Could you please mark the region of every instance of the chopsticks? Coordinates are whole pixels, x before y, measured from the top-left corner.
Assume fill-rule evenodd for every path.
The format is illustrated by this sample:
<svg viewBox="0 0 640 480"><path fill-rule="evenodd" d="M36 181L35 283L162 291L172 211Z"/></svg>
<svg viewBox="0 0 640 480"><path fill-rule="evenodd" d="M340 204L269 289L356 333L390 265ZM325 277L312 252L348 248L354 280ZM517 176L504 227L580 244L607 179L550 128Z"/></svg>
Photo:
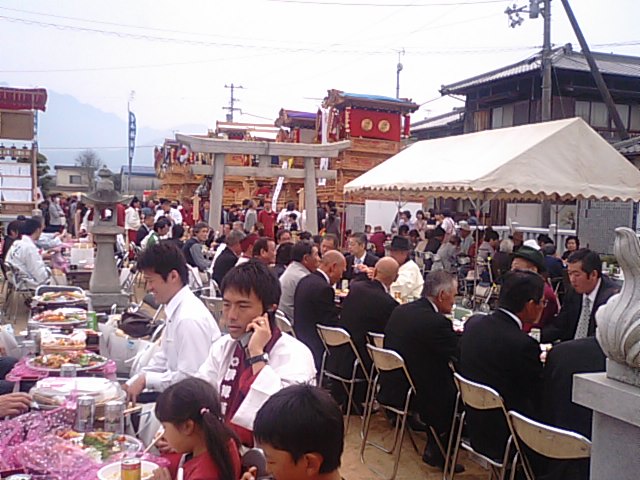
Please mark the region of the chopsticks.
<svg viewBox="0 0 640 480"><path fill-rule="evenodd" d="M156 434L154 438L150 443L143 451L140 455L141 456L142 456L148 453L153 446L161 439L165 432L164 427L161 426Z"/></svg>

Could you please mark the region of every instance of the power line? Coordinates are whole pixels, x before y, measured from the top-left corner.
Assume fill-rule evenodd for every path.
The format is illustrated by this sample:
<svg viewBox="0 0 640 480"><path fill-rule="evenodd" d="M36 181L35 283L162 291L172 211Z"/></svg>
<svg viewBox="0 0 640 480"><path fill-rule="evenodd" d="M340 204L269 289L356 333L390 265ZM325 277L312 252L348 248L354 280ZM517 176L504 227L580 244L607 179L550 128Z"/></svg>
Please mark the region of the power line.
<svg viewBox="0 0 640 480"><path fill-rule="evenodd" d="M128 149L128 146L112 146L96 147L92 146L78 147L47 147L39 144L39 148L42 152L43 150L54 151L62 151L85 150L107 150ZM155 145L136 145L136 149L140 149L155 148Z"/></svg>

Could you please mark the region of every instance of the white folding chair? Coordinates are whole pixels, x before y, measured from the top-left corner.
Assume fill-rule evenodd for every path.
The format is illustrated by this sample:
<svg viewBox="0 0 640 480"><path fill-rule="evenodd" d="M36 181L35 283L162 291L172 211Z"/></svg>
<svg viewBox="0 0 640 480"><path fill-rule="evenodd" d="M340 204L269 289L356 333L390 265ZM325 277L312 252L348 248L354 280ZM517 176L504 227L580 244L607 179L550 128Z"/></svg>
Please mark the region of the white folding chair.
<svg viewBox="0 0 640 480"><path fill-rule="evenodd" d="M404 360L397 352L368 344L367 349L372 359L376 373L372 383L365 416L363 434L360 451L360 456L362 463L367 464L365 457L365 450L368 445L376 448L386 453L393 455L394 461L391 477L385 477L389 480L393 480L397 473L403 440L406 429L406 423L410 413L410 405L411 399L416 393L415 386L407 369ZM394 432L390 448L372 441L368 440L373 410L373 404L376 399L375 393L377 389L381 373L395 371L398 370L403 372L408 385L403 408L383 403L378 400L380 407L395 414ZM374 467L367 465L370 470L379 475L384 477L384 474ZM416 444L411 437L414 448L418 451Z"/></svg>
<svg viewBox="0 0 640 480"><path fill-rule="evenodd" d="M369 374L366 370L358 352L348 332L342 328L317 325L317 332L324 346L324 351L322 359L319 382L322 387L324 376L328 377L341 383L348 395L347 406L347 418L345 428L345 434L349 427L351 410L354 405L353 400L353 396L354 388L356 384L370 381ZM326 369L326 363L332 348L349 345L354 355L354 361L352 367L351 377L347 378ZM358 378L358 370L360 370L364 378Z"/></svg>
<svg viewBox="0 0 640 480"><path fill-rule="evenodd" d="M456 435L453 444L453 452L447 456L449 472L445 471L445 479L453 480L455 473L455 468L460 448L461 447L470 454L480 458L491 466L493 479L495 475L500 480L504 480L509 466L512 449L519 453L519 445L514 433L512 424L502 398L498 392L487 386L467 379L458 373L454 373L454 380L459 393L459 398L464 406L483 411L497 410L502 412L509 430L509 434L501 461L497 461L475 450L470 443L462 438L462 431L467 411L463 411L458 422ZM520 462L528 478L533 478L527 459L519 454ZM514 470L517 464L513 462Z"/></svg>
<svg viewBox="0 0 640 480"><path fill-rule="evenodd" d="M514 411L508 411L516 437L535 452L547 458L562 460L577 460L590 458L591 452L591 441L585 437L577 433L540 423ZM516 468L520 453L517 451L513 459L510 480L514 480ZM533 476L529 476L529 471L525 469L528 480L535 480Z"/></svg>
<svg viewBox="0 0 640 480"><path fill-rule="evenodd" d="M275 313L275 322L277 326L283 333L287 333L296 338L295 331L289 319L285 313L281 309L277 309Z"/></svg>

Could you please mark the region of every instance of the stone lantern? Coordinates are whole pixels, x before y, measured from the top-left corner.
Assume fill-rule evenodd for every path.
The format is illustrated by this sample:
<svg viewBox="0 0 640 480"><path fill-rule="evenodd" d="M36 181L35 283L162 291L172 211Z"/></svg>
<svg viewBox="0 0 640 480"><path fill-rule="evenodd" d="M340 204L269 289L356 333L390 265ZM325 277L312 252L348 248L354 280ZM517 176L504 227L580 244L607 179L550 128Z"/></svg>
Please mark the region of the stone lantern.
<svg viewBox="0 0 640 480"><path fill-rule="evenodd" d="M640 471L640 366L640 243L635 231L625 227L615 229L614 253L624 275L624 283L619 294L613 296L596 313L596 339L607 357L606 372L574 375L573 401L594 411L590 475L591 480L636 480Z"/></svg>
<svg viewBox="0 0 640 480"><path fill-rule="evenodd" d="M94 207L94 225L90 232L97 247L97 252L93 270L90 280L89 287L93 310L107 312L114 303L120 308L124 308L128 305L129 295L122 291L114 253L117 234L123 234L124 228L117 226L117 219L116 208L117 204L126 202L130 199L115 191L111 172L103 166L98 172L98 180L96 184L96 189L83 197L84 202ZM108 208L112 213L109 218L103 219L103 212Z"/></svg>

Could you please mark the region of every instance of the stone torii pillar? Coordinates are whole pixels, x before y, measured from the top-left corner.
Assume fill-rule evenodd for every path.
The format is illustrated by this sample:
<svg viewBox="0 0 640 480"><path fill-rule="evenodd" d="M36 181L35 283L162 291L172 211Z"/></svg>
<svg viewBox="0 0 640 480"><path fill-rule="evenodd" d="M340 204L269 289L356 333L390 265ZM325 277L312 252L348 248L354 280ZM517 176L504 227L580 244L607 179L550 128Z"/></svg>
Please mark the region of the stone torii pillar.
<svg viewBox="0 0 640 480"><path fill-rule="evenodd" d="M347 140L328 144L310 144L266 142L216 139L176 134L176 140L182 144L187 144L192 152L212 154L214 158L213 165L192 165L192 174L212 176L209 223L214 230L221 231L220 223L223 199L224 175L275 179L279 178L304 178L306 221L307 230L317 235L317 208L316 182L317 178L337 179L336 170L321 170L316 168L315 159L324 157L333 158L338 156L339 152L350 147L351 142ZM225 166L225 157L230 154L245 155L256 155L259 159L259 167ZM271 165L271 156L294 157L304 157L304 168L283 169Z"/></svg>

